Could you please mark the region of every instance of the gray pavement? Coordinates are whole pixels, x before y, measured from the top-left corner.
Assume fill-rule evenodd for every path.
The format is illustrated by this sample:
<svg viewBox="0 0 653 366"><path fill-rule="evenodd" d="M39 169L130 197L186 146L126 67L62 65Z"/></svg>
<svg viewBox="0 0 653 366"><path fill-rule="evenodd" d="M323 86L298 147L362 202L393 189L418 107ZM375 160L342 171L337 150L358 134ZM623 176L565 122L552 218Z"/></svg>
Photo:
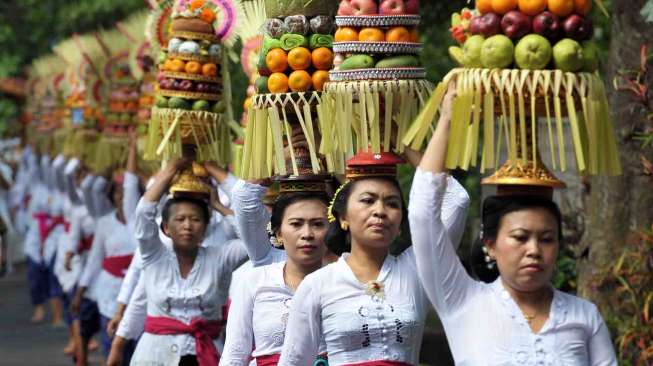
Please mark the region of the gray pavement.
<svg viewBox="0 0 653 366"><path fill-rule="evenodd" d="M66 344L68 337L68 331L64 328L55 328L50 325L49 314L45 322L35 325L29 322L32 311L27 286L25 265L17 265L14 273L0 278L0 366L69 366L74 365L71 357L65 355L62 351ZM99 365L99 351L95 351L91 358L93 366Z"/></svg>

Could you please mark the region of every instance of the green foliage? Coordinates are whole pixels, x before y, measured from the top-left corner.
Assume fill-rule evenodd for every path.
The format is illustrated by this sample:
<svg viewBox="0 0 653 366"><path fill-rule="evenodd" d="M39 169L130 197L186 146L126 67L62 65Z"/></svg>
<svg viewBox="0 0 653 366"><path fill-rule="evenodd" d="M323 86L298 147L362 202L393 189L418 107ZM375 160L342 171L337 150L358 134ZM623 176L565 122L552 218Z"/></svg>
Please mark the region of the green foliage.
<svg viewBox="0 0 653 366"><path fill-rule="evenodd" d="M649 365L653 363L653 278L650 273L653 269L653 224L650 229L638 233L629 243L620 257L608 267L601 270L601 275L596 279L595 286L611 289L612 296L609 300L610 306L606 314L606 322L611 329L615 330L617 351L620 365Z"/></svg>
<svg viewBox="0 0 653 366"><path fill-rule="evenodd" d="M110 28L117 22L137 10L145 7L146 3L142 0L22 0L18 1L0 1L0 78L11 76L26 76L25 67L30 64L33 59L51 52L54 44L69 37L74 33L83 33L103 28ZM0 122L6 123L14 120L17 116L18 106L17 101L0 95Z"/></svg>

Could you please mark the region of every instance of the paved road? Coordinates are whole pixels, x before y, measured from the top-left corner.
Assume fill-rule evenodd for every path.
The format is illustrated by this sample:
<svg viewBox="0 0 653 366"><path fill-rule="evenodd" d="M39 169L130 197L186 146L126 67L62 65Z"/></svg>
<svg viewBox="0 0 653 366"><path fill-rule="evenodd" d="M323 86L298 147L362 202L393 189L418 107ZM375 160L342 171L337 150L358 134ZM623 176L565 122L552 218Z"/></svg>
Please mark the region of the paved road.
<svg viewBox="0 0 653 366"><path fill-rule="evenodd" d="M54 329L49 323L49 320L39 325L34 325L29 322L32 310L29 299L24 265L18 265L14 274L0 278L0 366L70 366L74 364L71 358L63 354L62 350L67 341L67 329ZM93 366L99 365L97 351L91 358Z"/></svg>

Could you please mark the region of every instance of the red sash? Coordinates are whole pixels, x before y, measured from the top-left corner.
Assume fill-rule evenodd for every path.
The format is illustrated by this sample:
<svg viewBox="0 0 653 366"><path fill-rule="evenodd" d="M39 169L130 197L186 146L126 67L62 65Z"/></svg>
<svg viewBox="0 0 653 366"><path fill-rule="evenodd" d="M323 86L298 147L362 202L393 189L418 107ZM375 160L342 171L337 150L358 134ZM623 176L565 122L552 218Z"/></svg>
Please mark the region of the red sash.
<svg viewBox="0 0 653 366"><path fill-rule="evenodd" d="M111 274L117 277L121 278L125 276L125 273L129 266L131 262L133 255L126 255L120 256L107 257L103 260L102 264L102 268Z"/></svg>
<svg viewBox="0 0 653 366"><path fill-rule="evenodd" d="M276 366L278 363L280 359L280 354L273 354L271 355L265 355L256 357L256 365L259 366Z"/></svg>
<svg viewBox="0 0 653 366"><path fill-rule="evenodd" d="M71 223L67 221L64 220L63 224L64 226L64 230L67 234L69 232L71 225Z"/></svg>
<svg viewBox="0 0 653 366"><path fill-rule="evenodd" d="M145 323L145 332L158 335L169 335L188 334L194 337L196 342L196 354L198 362L200 366L218 366L220 358L220 356L212 340L218 337L223 329L220 321L207 320L199 318L194 318L189 325L172 318L147 316Z"/></svg>
<svg viewBox="0 0 653 366"><path fill-rule="evenodd" d="M92 235L86 236L88 237L83 238L79 241L77 249L77 253L80 254L91 249L94 236Z"/></svg>
<svg viewBox="0 0 653 366"><path fill-rule="evenodd" d="M38 212L34 214L33 213L33 218L37 220L38 224L39 232L39 236L41 243L42 247L49 233L49 226L50 216L47 214L43 212Z"/></svg>

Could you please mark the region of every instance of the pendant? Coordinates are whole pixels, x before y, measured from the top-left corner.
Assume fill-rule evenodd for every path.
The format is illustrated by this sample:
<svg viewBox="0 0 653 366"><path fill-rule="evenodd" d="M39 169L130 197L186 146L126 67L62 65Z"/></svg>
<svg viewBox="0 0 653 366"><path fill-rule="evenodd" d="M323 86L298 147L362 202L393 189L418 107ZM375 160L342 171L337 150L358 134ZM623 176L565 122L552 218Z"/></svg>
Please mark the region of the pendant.
<svg viewBox="0 0 653 366"><path fill-rule="evenodd" d="M384 288L384 284L382 282L376 281L371 281L366 284L366 286L365 293L371 296L373 300L379 301L383 301L385 298Z"/></svg>

